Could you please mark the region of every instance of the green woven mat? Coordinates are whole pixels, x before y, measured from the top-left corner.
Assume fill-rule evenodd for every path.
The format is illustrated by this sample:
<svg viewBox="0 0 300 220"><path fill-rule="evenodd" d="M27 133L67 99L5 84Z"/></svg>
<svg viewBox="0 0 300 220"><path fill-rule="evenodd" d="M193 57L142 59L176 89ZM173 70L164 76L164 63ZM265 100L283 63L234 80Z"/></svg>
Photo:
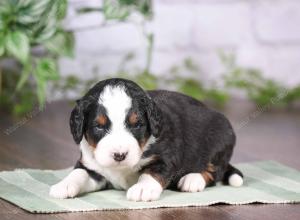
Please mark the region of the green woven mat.
<svg viewBox="0 0 300 220"><path fill-rule="evenodd" d="M56 183L69 173L70 169L60 170L55 171L46 170L21 169L13 171L6 171L0 172L0 197L30 212L39 213L71 212L78 211L130 209L142 209L147 208L170 207L206 206L218 203L235 204L246 204L255 202L268 203L293 203L300 202L300 173L293 169L272 161L262 161L264 162L246 163L236 165L245 175L243 186L238 188L227 186L219 185L207 188L203 192L193 193L185 193L165 190L158 201L150 202L134 202L126 200L126 191L108 190L90 193L73 199L58 199L50 198L48 194L50 186Z"/></svg>

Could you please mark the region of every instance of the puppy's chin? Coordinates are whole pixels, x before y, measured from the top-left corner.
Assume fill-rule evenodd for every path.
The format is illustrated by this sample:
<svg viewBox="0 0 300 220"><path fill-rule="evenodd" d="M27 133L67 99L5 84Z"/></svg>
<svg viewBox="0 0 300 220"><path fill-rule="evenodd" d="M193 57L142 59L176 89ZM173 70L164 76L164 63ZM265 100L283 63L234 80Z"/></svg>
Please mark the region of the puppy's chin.
<svg viewBox="0 0 300 220"><path fill-rule="evenodd" d="M99 156L98 157L96 153L95 157L96 161L101 167L111 169L132 169L137 165L140 160L140 158L130 158L123 160L125 161L117 162L111 158L107 157Z"/></svg>

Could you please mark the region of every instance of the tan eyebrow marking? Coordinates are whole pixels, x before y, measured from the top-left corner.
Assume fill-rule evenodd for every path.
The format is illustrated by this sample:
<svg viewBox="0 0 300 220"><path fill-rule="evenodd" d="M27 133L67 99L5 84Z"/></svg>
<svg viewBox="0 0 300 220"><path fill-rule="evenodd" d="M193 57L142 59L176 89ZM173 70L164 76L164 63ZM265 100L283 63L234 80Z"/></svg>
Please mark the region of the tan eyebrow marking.
<svg viewBox="0 0 300 220"><path fill-rule="evenodd" d="M131 125L135 125L133 124L137 123L138 119L138 115L134 112L130 114L132 115L129 116L129 122Z"/></svg>
<svg viewBox="0 0 300 220"><path fill-rule="evenodd" d="M106 125L107 121L107 117L104 115L102 114L98 116L96 120L99 124L103 126Z"/></svg>

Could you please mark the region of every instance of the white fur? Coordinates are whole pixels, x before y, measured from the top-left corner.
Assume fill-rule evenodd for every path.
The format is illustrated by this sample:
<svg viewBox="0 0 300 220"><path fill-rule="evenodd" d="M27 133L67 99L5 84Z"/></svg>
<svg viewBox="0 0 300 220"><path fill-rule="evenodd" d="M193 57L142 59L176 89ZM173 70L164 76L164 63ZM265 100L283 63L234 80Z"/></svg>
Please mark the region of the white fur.
<svg viewBox="0 0 300 220"><path fill-rule="evenodd" d="M148 174L142 174L139 179L138 182L128 189L127 194L127 198L128 200L137 201L151 201L159 199L160 196L163 190L161 184L150 175Z"/></svg>
<svg viewBox="0 0 300 220"><path fill-rule="evenodd" d="M119 189L127 189L132 185L137 182L139 176L137 170L134 169L130 167L122 166L118 167L114 166L110 167L105 167L101 166L97 159L94 156L93 147L89 146L89 145L85 138L83 137L82 142L81 140L80 146L82 154L82 159L81 157L82 162L86 167L99 173L105 177L113 186L114 188Z"/></svg>
<svg viewBox="0 0 300 220"><path fill-rule="evenodd" d="M70 198L77 196L79 194L98 190L104 187L106 183L106 181L104 180L99 182L92 179L84 169L74 169L71 173L60 182L52 186L50 189L49 195L52 197L61 199Z"/></svg>
<svg viewBox="0 0 300 220"><path fill-rule="evenodd" d="M111 123L111 127L108 134L105 135L98 143L94 153L95 158L100 166L105 167L116 167L120 168L121 166L128 167L134 167L139 161L142 155L142 151L137 141L134 137L126 128L125 122L128 111L131 107L132 103L132 99L125 93L124 87L120 86L106 86L103 91L100 95L99 99L99 103L103 105L107 111L107 115ZM114 160L113 155L115 153L121 153L119 154L128 153L124 161L118 162Z"/></svg>
<svg viewBox="0 0 300 220"><path fill-rule="evenodd" d="M181 191L188 192L198 192L203 191L206 185L205 179L203 177L200 173L189 173L181 178L178 183L178 187Z"/></svg>
<svg viewBox="0 0 300 220"><path fill-rule="evenodd" d="M156 139L152 134L147 141L144 147L143 146L143 151L147 151L149 149L150 145L155 143L156 141Z"/></svg>
<svg viewBox="0 0 300 220"><path fill-rule="evenodd" d="M113 186L114 188L119 189L127 189L131 186L136 183L139 177L139 175L138 171L140 167L145 165L150 162L151 162L152 158L150 158L140 159L138 163L133 167L128 167L124 166L116 167L115 166L111 167L105 167L101 166L95 158L94 156L93 147L89 146L89 145L85 138L83 136L82 142L81 140L80 146L82 154L82 159L81 157L82 162L86 167L99 173L105 177ZM149 139L146 144L145 147L155 142L153 138L149 138Z"/></svg>
<svg viewBox="0 0 300 220"><path fill-rule="evenodd" d="M228 184L235 187L239 187L243 185L243 178L237 174L234 174L230 176L228 182L230 183Z"/></svg>

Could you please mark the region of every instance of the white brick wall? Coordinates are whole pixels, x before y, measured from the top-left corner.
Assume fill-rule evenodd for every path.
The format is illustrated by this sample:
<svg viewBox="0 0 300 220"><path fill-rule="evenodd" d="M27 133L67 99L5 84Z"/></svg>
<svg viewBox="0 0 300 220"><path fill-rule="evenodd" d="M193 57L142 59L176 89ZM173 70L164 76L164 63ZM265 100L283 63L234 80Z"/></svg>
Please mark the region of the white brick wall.
<svg viewBox="0 0 300 220"><path fill-rule="evenodd" d="M155 13L153 22L149 25L152 27L155 37L155 50L184 50L190 47L192 42L192 32L194 16L194 12L189 5L183 5L161 4L155 4L154 9Z"/></svg>
<svg viewBox="0 0 300 220"><path fill-rule="evenodd" d="M213 48L232 47L236 47L246 41L252 40L251 27L251 9L249 4L245 2L239 2L234 4L224 4L218 5L214 4L204 5L198 5L194 7L195 13L193 25L193 42L200 51L202 47L203 48Z"/></svg>
<svg viewBox="0 0 300 220"><path fill-rule="evenodd" d="M254 20L254 31L256 35L258 41L262 41L262 43L272 43L276 44L285 43L300 43L300 1L292 1L282 0L280 1L262 1L256 4L253 10Z"/></svg>
<svg viewBox="0 0 300 220"><path fill-rule="evenodd" d="M149 26L154 32L155 40L152 70L157 75L166 73L173 65L177 65L187 57L191 57L201 68L201 74L199 78L206 80L219 79L224 70L218 55L219 50L234 52L240 65L260 68L266 76L274 78L290 85L300 84L300 0L257 0L253 1L243 0L154 0L154 19ZM98 28L103 22L101 15L96 13L78 16L74 15L74 9L86 4L93 5L101 4L101 0L71 0L70 15L66 22L66 26L75 30L76 42L76 55L75 60L61 59L61 69L64 74L77 73L84 77L90 75L95 67L99 69L99 74L113 73L117 68L123 56L131 51L137 53L137 59L129 66L142 68L145 62L144 55L146 44L141 34L133 24L122 24Z"/></svg>

